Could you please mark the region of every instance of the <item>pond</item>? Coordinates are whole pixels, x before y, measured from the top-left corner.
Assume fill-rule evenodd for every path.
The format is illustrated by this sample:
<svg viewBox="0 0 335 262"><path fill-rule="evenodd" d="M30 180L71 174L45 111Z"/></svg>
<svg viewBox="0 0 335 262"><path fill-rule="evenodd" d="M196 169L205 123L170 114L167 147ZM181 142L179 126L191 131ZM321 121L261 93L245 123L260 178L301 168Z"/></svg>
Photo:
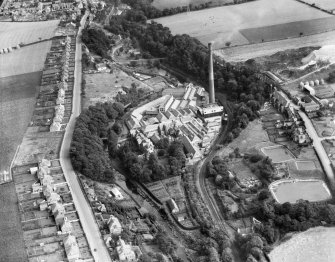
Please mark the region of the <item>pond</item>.
<svg viewBox="0 0 335 262"><path fill-rule="evenodd" d="M292 180L286 179L288 180L282 180L273 182L269 187L271 193L277 202L282 204L286 202L295 203L300 199L307 200L313 202L326 200L331 198L331 194L327 186L324 181L315 179L304 180L290 179Z"/></svg>

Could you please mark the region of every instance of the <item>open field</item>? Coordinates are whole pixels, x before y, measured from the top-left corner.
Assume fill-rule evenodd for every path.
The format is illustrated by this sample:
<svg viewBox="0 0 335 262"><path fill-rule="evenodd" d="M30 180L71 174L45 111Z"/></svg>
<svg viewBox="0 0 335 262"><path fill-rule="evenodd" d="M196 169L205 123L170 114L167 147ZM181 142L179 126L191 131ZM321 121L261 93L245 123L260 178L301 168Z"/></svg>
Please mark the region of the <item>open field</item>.
<svg viewBox="0 0 335 262"><path fill-rule="evenodd" d="M272 159L273 163L278 163L285 162L291 160L295 158L294 156L289 150L282 146L272 146L270 147L262 148L261 151L267 156Z"/></svg>
<svg viewBox="0 0 335 262"><path fill-rule="evenodd" d="M304 232L295 234L288 240L282 243L271 251L269 256L272 262L316 262L314 261L322 262L326 262L335 261L335 251L334 247L335 229L334 227L315 227L317 228L312 228Z"/></svg>
<svg viewBox="0 0 335 262"><path fill-rule="evenodd" d="M272 145L266 132L263 128L262 125L261 120L257 119L249 123L249 124L246 129L242 130L242 131L239 136L235 139L226 147L218 151L218 155L222 157L226 156L230 153L236 148L238 147L239 148L241 153L245 153L256 146L261 145L265 146L266 145Z"/></svg>
<svg viewBox="0 0 335 262"><path fill-rule="evenodd" d="M328 17L324 18L321 18L303 21L299 21L275 25L253 28L243 29L239 32L251 43L259 43L263 42L279 40L283 39L300 37L300 34L307 35L317 34L321 32L326 32L330 31L335 30L335 17Z"/></svg>
<svg viewBox="0 0 335 262"><path fill-rule="evenodd" d="M1 234L0 243L1 254L0 261L7 261L24 262L28 260L25 249L23 238L23 233L21 225L19 211L17 202L18 202L14 184L13 182L1 185L0 186L0 204L1 208L0 217L0 230Z"/></svg>
<svg viewBox="0 0 335 262"><path fill-rule="evenodd" d="M8 22L1 22L0 29L0 49L11 47L13 47L21 43L27 44L32 42L39 41L39 38L46 39L50 38L54 36L54 32L56 28L59 23L59 20L49 20L51 21L35 22L22 22L18 23Z"/></svg>
<svg viewBox="0 0 335 262"><path fill-rule="evenodd" d="M36 162L37 158L39 155L47 157L49 159L55 159L60 157L58 155L63 137L64 132L61 131L57 132L41 132L37 133L38 127L29 127L24 137L17 153L16 157L14 161L14 166L18 166L27 164L32 162Z"/></svg>
<svg viewBox="0 0 335 262"><path fill-rule="evenodd" d="M202 43L206 44L211 41L214 41L214 48L223 48L228 40L232 45L239 45L248 44L249 42L239 31L243 29L261 27L281 24L293 22L320 18L331 17L331 15L293 0L283 0L279 1L271 0L258 0L251 2L237 5L233 5L195 11L188 14L183 13L172 16L156 19L156 21L170 28L173 34L181 34L186 33L199 39Z"/></svg>
<svg viewBox="0 0 335 262"><path fill-rule="evenodd" d="M278 203L282 204L286 202L295 203L301 199L310 201L312 202L328 200L332 197L330 192L327 186L324 181L311 179L309 180L283 180L277 181L273 183L269 186L270 191Z"/></svg>
<svg viewBox="0 0 335 262"><path fill-rule="evenodd" d="M335 1L333 0L302 0L306 3L311 4L316 4L314 5L325 10L331 11L335 10Z"/></svg>
<svg viewBox="0 0 335 262"><path fill-rule="evenodd" d="M239 62L254 58L273 54L280 51L290 49L295 49L310 46L314 46L335 45L335 31L328 32L312 35L296 38L287 39L283 40L266 42L262 43L246 45L242 46L237 46L213 51L217 56L222 57L225 61L232 62Z"/></svg>
<svg viewBox="0 0 335 262"><path fill-rule="evenodd" d="M18 50L16 50L11 53L0 55L0 78L4 77L17 75L40 71L43 69L47 53L50 49L51 45L51 41L43 42L25 47Z"/></svg>
<svg viewBox="0 0 335 262"><path fill-rule="evenodd" d="M127 74L123 71L116 68L114 68L112 73L104 73L88 74L84 74L85 86L85 97L83 100L83 107L86 108L99 102L113 101L113 99L119 91L122 91L122 87L131 88L132 83L136 84L138 88L145 88L150 89L152 88L133 77Z"/></svg>
<svg viewBox="0 0 335 262"><path fill-rule="evenodd" d="M152 4L152 5L158 9L162 10L166 8L172 8L186 6L191 5L189 4L196 6L210 2L213 4L211 5L229 4L234 3L234 0L211 0L213 1L205 0L168 0L170 1L164 0L154 0Z"/></svg>
<svg viewBox="0 0 335 262"><path fill-rule="evenodd" d="M38 87L40 83L41 76L41 72L37 72L28 74L18 75L12 77L0 78L0 94L1 92L0 100L1 122L0 129L1 133L0 142L0 172L4 170L4 169L8 171L9 167L18 145L20 144L26 129L30 121L34 109L35 101L35 97L38 91Z"/></svg>

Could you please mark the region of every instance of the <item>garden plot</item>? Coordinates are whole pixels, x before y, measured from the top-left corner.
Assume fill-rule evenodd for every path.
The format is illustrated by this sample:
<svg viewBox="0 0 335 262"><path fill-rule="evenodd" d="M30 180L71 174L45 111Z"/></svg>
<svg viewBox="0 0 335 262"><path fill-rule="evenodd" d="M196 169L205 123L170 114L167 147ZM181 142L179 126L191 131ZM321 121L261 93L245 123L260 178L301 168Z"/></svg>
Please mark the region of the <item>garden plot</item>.
<svg viewBox="0 0 335 262"><path fill-rule="evenodd" d="M335 120L331 117L324 117L320 118L316 118L312 119L312 123L319 137L326 137L333 136L335 132Z"/></svg>
<svg viewBox="0 0 335 262"><path fill-rule="evenodd" d="M146 184L146 185L151 192L159 199L163 202L167 201L168 199L172 198L178 202L183 202L185 199L184 192L181 183L181 178L178 176L176 176L159 181L151 183Z"/></svg>
<svg viewBox="0 0 335 262"><path fill-rule="evenodd" d="M0 33L0 49L17 46L19 43L27 44L46 39L48 39L54 36L55 29L56 29L59 23L59 20L49 20L51 21L35 22L1 22Z"/></svg>
<svg viewBox="0 0 335 262"><path fill-rule="evenodd" d="M171 16L156 19L156 21L171 29L173 34L182 34L186 33L199 39L202 43L207 45L207 42L214 41L214 48L221 48L225 46L226 42L231 42L231 46L238 45L244 45L250 43L239 31L243 29L261 27L288 23L293 22L320 18L331 17L330 15L311 7L293 0L283 0L279 1L271 0L259 0L243 4L206 9L192 12L188 14L183 13Z"/></svg>

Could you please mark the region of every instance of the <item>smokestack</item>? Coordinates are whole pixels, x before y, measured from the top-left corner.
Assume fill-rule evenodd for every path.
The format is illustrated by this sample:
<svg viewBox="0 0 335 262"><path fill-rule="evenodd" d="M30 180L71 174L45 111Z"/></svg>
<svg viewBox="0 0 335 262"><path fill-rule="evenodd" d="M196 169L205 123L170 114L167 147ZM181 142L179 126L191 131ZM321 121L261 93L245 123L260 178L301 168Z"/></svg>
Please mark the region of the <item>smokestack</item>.
<svg viewBox="0 0 335 262"><path fill-rule="evenodd" d="M215 99L214 82L213 64L212 49L212 42L208 43L209 55L209 103L215 103Z"/></svg>

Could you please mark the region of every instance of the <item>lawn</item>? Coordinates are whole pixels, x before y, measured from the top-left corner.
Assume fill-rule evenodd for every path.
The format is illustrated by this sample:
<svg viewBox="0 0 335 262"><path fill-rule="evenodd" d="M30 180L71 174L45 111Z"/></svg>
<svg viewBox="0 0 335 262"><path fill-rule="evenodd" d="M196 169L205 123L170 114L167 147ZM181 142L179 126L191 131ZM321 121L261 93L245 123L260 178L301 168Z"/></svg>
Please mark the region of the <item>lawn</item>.
<svg viewBox="0 0 335 262"><path fill-rule="evenodd" d="M0 229L1 235L0 242L1 256L0 261L7 261L24 262L28 260L24 245L23 234L19 213L18 206L17 202L18 202L14 184L13 182L1 185L0 186L0 193L1 191L0 200L1 211L0 214Z"/></svg>
<svg viewBox="0 0 335 262"><path fill-rule="evenodd" d="M0 33L0 49L11 47L13 47L21 43L27 44L34 42L41 40L38 38L44 39L48 39L54 36L54 32L56 28L59 23L59 20L49 20L51 21L35 22L1 22Z"/></svg>
<svg viewBox="0 0 335 262"><path fill-rule="evenodd" d="M202 43L207 45L207 42L214 41L214 48L223 48L228 40L232 45L244 45L250 43L239 31L243 29L261 27L288 23L298 21L315 19L320 18L331 17L331 15L293 0L283 0L279 1L273 0L258 0L249 3L212 8L193 12L189 14L182 13L177 15L159 18L156 21L170 28L173 34L181 34L186 33L199 39Z"/></svg>
<svg viewBox="0 0 335 262"><path fill-rule="evenodd" d="M37 72L33 73L13 76L12 77L0 78L0 90L1 122L0 129L1 133L0 142L0 173L4 170L8 170L13 157L18 146L21 142L26 129L29 124L34 109L36 92L38 92L38 87L40 83L41 76L41 72Z"/></svg>

